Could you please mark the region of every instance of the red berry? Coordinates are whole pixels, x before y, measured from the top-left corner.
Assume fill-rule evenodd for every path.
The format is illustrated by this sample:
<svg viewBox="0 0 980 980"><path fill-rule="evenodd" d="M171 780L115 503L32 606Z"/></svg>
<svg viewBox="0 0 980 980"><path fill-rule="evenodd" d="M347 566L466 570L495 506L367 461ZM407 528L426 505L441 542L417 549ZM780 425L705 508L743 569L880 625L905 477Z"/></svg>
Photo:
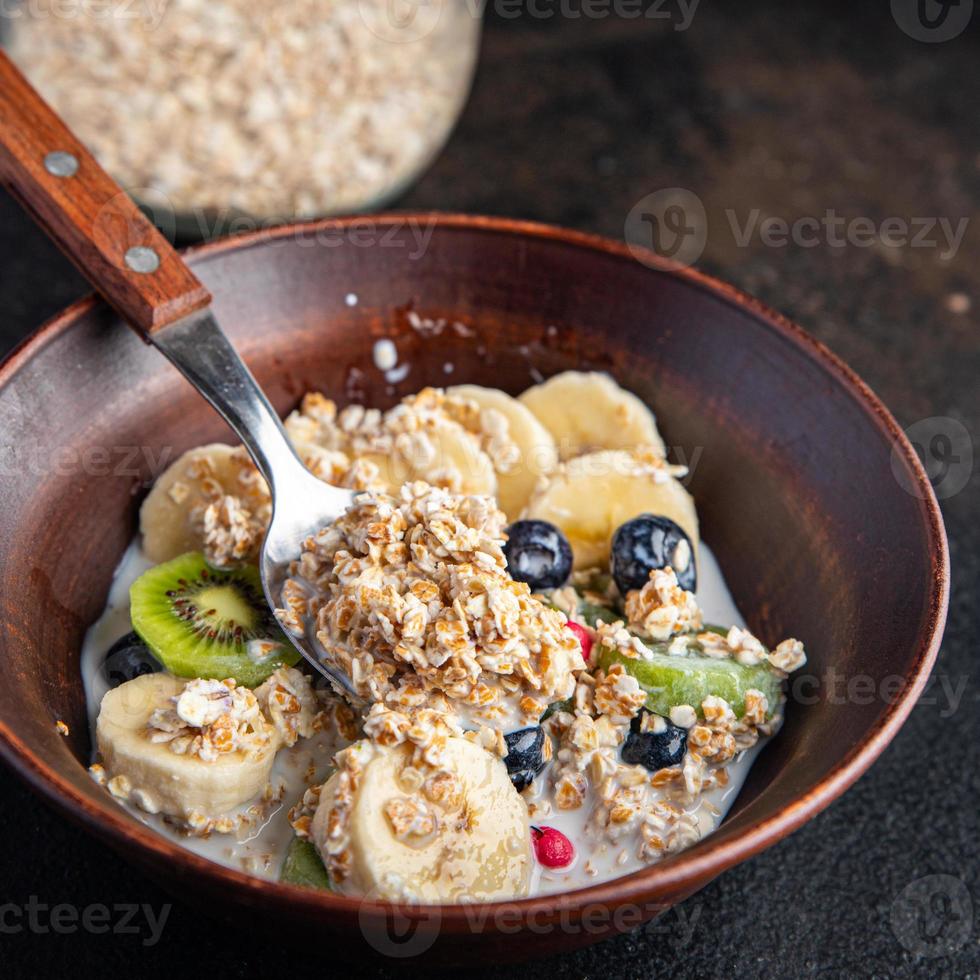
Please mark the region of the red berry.
<svg viewBox="0 0 980 980"><path fill-rule="evenodd" d="M583 659L588 664L590 660L593 643L592 638L586 628L575 622L569 621L566 625L569 630L578 638L580 645Z"/></svg>
<svg viewBox="0 0 980 980"><path fill-rule="evenodd" d="M574 847L569 839L559 831L550 827L532 827L532 840L538 862L546 867L556 869L564 868L571 864L575 856Z"/></svg>

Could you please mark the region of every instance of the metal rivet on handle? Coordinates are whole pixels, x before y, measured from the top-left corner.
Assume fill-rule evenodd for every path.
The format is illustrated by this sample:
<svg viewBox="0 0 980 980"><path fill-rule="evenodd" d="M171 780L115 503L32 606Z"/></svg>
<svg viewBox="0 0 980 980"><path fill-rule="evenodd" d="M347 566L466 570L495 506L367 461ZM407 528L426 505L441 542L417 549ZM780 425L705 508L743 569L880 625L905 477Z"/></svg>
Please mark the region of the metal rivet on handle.
<svg viewBox="0 0 980 980"><path fill-rule="evenodd" d="M66 178L74 176L77 172L79 167L78 159L73 154L63 151L54 151L45 155L44 162L45 169L51 174L57 177Z"/></svg>
<svg viewBox="0 0 980 980"><path fill-rule="evenodd" d="M154 272L159 268L160 260L155 250L146 246L136 246L129 249L125 254L126 265L134 272L146 274Z"/></svg>

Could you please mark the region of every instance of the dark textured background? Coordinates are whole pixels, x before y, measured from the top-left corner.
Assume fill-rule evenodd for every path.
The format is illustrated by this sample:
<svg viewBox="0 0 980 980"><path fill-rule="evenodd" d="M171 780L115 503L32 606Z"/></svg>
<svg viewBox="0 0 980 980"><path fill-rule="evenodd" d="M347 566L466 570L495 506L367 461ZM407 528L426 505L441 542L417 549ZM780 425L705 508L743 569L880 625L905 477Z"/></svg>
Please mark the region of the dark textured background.
<svg viewBox="0 0 980 980"><path fill-rule="evenodd" d="M474 95L444 156L399 205L522 216L622 237L626 214L645 194L674 186L694 191L705 204L709 234L700 265L750 291L802 323L865 377L905 426L934 416L941 432L958 419L976 439L980 369L980 230L975 223L980 190L980 10L960 38L923 44L900 31L886 2L787 4L703 1L687 30L680 30L677 2L663 3L672 20L562 16L556 0L551 18L490 19ZM980 576L977 473L967 488L943 501L952 552L953 598L937 675L962 695L958 705L936 684L871 772L830 809L790 838L725 875L655 925L590 949L528 967L543 977L793 977L817 974L871 976L977 976L980 970L978 850L977 647ZM332 972L335 957L310 937L308 956L229 931L175 903L158 945L143 948L144 935L0 934L0 972L6 975L130 974L153 976L325 974ZM117 857L41 806L13 777L0 773L0 903L148 903L158 908L171 899ZM966 237L953 257L941 247L766 247L757 237L739 247L724 212L734 208L741 225L753 208L788 220L833 210L848 218L971 218ZM83 290L83 283L7 198L0 196L0 340L5 350Z"/></svg>

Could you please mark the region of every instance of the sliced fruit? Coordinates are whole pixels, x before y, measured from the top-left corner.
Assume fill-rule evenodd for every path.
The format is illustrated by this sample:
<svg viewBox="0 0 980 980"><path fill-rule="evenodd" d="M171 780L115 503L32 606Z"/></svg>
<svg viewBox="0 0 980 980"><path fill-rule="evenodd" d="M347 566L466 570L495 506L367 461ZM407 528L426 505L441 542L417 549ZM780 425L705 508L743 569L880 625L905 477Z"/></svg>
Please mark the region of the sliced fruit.
<svg viewBox="0 0 980 980"><path fill-rule="evenodd" d="M572 546L575 570L595 567L608 568L612 537L617 528L634 517L646 513L667 517L682 528L697 551L698 540L698 521L693 499L678 481L653 467L645 465L632 454L624 451L604 451L581 456L566 463L530 501L523 516L553 523L563 531Z"/></svg>
<svg viewBox="0 0 980 980"><path fill-rule="evenodd" d="M666 642L650 644L650 658L631 658L609 647L601 647L598 656L599 665L605 670L613 663L621 663L647 693L646 707L657 714L668 717L673 706L688 705L700 713L703 699L712 695L725 699L738 717L744 713L745 693L750 690L758 690L768 698L770 713L778 706L781 681L765 663L747 667L731 659L716 659L692 652L685 656L668 655Z"/></svg>
<svg viewBox="0 0 980 980"><path fill-rule="evenodd" d="M528 814L525 802L513 786L501 759L462 737L449 736L439 754L439 769L420 773L432 783L418 791L419 771L410 745L382 746L361 740L337 756L338 772L323 786L310 834L330 874L333 888L349 895L370 895L373 899L430 902L482 901L520 897L527 893L531 860ZM338 825L346 837L342 862L331 862L328 846L337 839ZM346 760L356 761L357 777L352 780Z"/></svg>
<svg viewBox="0 0 980 980"><path fill-rule="evenodd" d="M389 454L372 453L364 454L363 458L378 466L380 480L390 492L396 493L404 483L419 480L466 494L496 495L497 479L491 460L480 447L478 439L456 422L447 420L423 431L418 441L407 437L398 442L396 450Z"/></svg>
<svg viewBox="0 0 980 980"><path fill-rule="evenodd" d="M611 623L625 618L624 614L611 607L598 604L582 599L579 604L578 614L588 626L595 628L599 622Z"/></svg>
<svg viewBox="0 0 980 980"><path fill-rule="evenodd" d="M208 566L202 554L193 552L149 569L130 587L131 617L134 629L165 668L178 676L222 679L233 678L240 684L254 688L282 664L294 665L300 655L280 629L266 601L257 568L248 565L234 570L216 570Z"/></svg>
<svg viewBox="0 0 980 980"><path fill-rule="evenodd" d="M622 388L608 375L596 372L569 371L557 375L525 391L518 400L529 409L553 436L561 459L566 460L582 454L604 449L633 449L643 446L653 447L663 457L666 453L664 443L657 429L654 416L645 404L636 396Z"/></svg>
<svg viewBox="0 0 980 980"><path fill-rule="evenodd" d="M449 388L446 394L476 402L482 413L497 412L506 420L508 435L518 450L518 458L507 466L496 465L498 505L511 520L518 516L541 478L553 472L558 462L557 448L550 432L526 406L503 391L474 385L462 385Z"/></svg>
<svg viewBox="0 0 980 980"><path fill-rule="evenodd" d="M572 712L574 708L574 698L568 698L563 700L554 702L548 705L541 717L541 722L555 714L561 712Z"/></svg>
<svg viewBox="0 0 980 980"><path fill-rule="evenodd" d="M588 626L594 628L598 622L613 622L617 620L625 620L625 615L618 606L605 598L607 594L605 585L599 590L579 585L574 587L576 599L576 605L573 617L577 622L583 622ZM609 576L600 576L608 580Z"/></svg>
<svg viewBox="0 0 980 980"><path fill-rule="evenodd" d="M294 837L289 846L280 874L280 882L305 887L330 890L330 879L321 859L313 844L302 838Z"/></svg>
<svg viewBox="0 0 980 980"><path fill-rule="evenodd" d="M519 520L506 528L507 540L503 547L509 574L516 581L525 582L535 592L561 587L567 580L572 570L573 554L569 542L559 528L549 522L538 520Z"/></svg>
<svg viewBox="0 0 980 980"><path fill-rule="evenodd" d="M210 762L190 753L177 754L164 742L152 742L145 734L149 718L155 710L169 706L171 698L182 692L185 683L168 673L155 673L138 677L108 692L102 700L96 728L96 738L101 762L110 778L124 777L125 797L149 812L158 812L186 820L197 814L212 818L223 815L265 789L280 741L273 727L268 742L261 748L248 753L240 750L222 754Z"/></svg>
<svg viewBox="0 0 980 980"><path fill-rule="evenodd" d="M239 496L245 494L262 504L267 503L267 489L260 477L256 484L245 485L240 478L244 470L241 454L232 447L222 444L210 444L190 450L177 459L156 481L140 509L140 527L144 552L151 561L164 562L190 551L201 550L203 542L200 525L194 514L214 498L215 492Z"/></svg>

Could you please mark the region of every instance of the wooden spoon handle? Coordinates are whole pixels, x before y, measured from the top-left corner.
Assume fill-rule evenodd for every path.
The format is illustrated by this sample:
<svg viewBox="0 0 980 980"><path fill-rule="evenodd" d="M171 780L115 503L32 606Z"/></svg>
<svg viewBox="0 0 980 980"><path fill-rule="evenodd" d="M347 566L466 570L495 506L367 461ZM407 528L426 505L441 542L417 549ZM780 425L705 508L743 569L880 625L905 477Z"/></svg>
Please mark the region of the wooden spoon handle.
<svg viewBox="0 0 980 980"><path fill-rule="evenodd" d="M124 191L107 174L3 52L0 52L0 178L40 225L122 317L148 339L152 333L209 304L212 297L171 246Z"/></svg>

